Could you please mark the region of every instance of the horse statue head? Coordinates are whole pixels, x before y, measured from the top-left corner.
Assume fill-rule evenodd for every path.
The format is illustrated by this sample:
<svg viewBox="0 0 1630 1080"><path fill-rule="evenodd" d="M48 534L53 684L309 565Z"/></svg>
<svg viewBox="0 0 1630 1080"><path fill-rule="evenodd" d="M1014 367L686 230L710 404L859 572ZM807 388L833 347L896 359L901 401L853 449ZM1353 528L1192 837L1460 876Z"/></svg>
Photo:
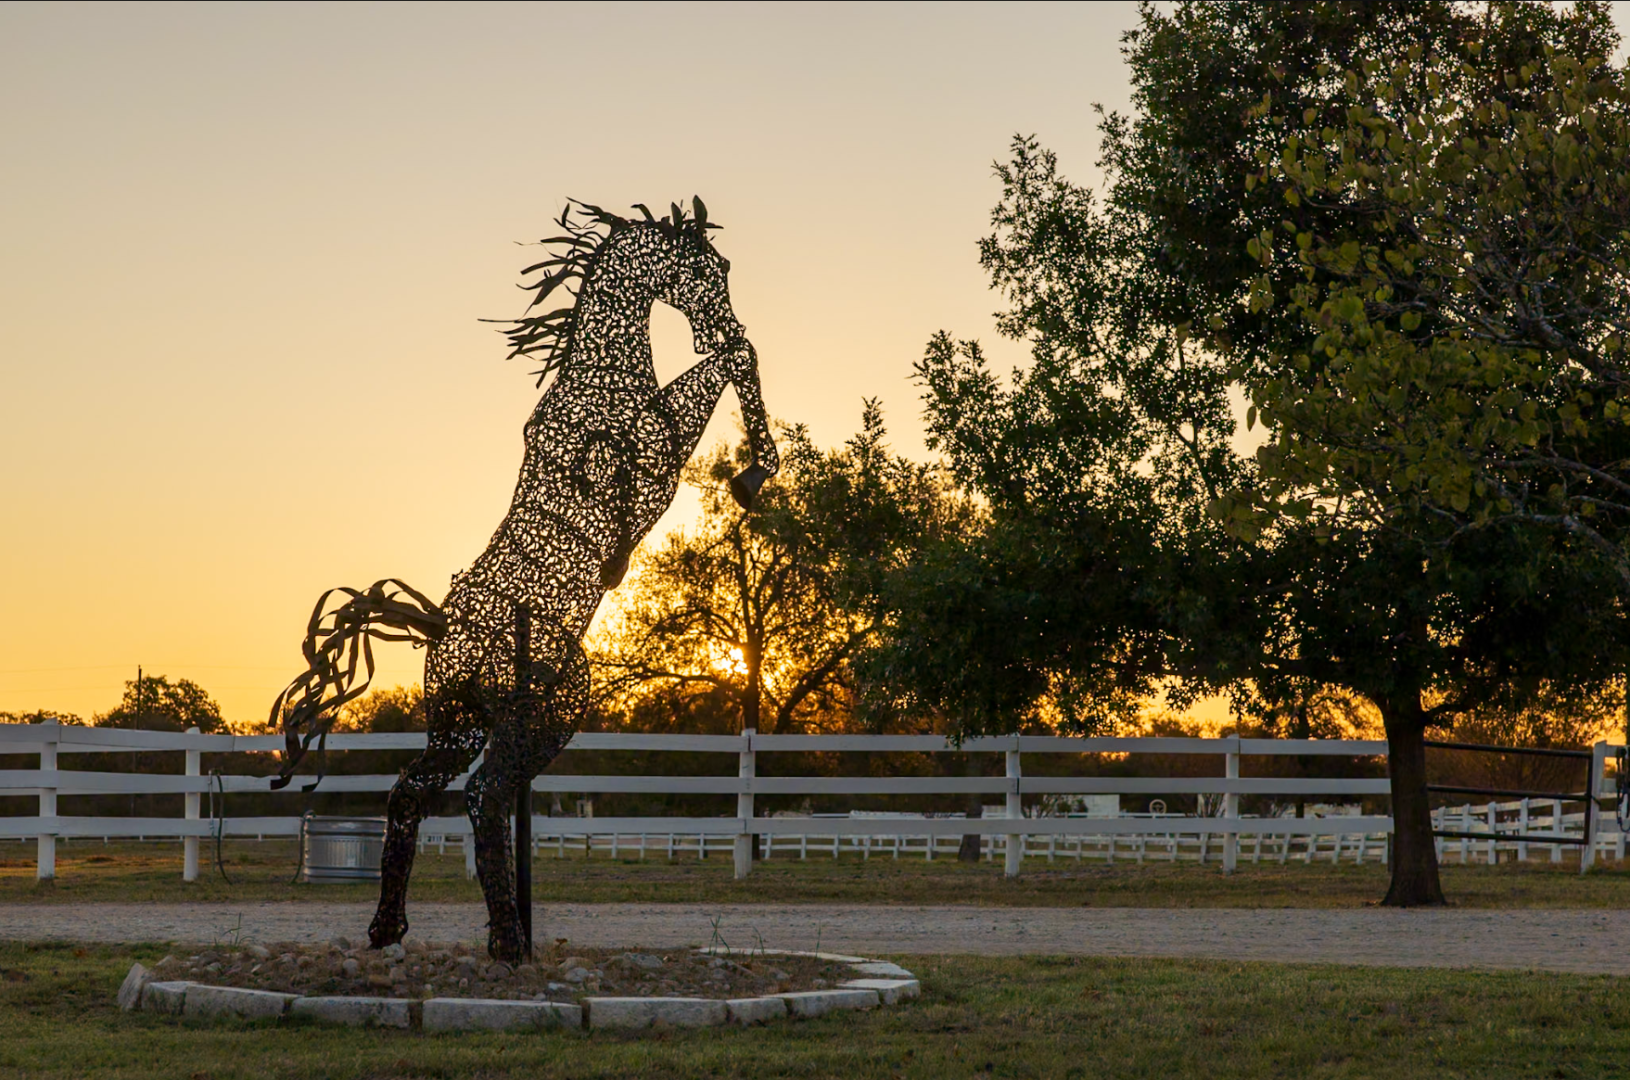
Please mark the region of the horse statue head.
<svg viewBox="0 0 1630 1080"><path fill-rule="evenodd" d="M509 326L510 358L529 357L543 363L536 373L540 387L551 374L563 374L578 362L606 363L599 350L606 341L636 336L648 342L649 306L658 300L684 313L691 326L695 351L724 359L742 405L743 417L755 461L730 483L733 496L746 509L759 489L779 465L758 385L756 354L731 306L728 283L730 264L714 247L708 233L720 227L709 221L703 200L693 196L690 213L674 202L668 215L658 218L643 204L634 205L641 217L629 218L571 199L557 221L564 233L541 242L551 256L522 270L523 278L538 273L537 279L521 286L534 294L522 318L502 321ZM646 351L638 377L654 391L657 377ZM541 314L532 313L561 290L572 300Z"/></svg>
<svg viewBox="0 0 1630 1080"><path fill-rule="evenodd" d="M556 223L566 232L539 242L551 251L551 257L523 269L522 276L541 273L537 280L521 287L534 293L525 315L509 321L510 358L525 356L542 360L538 382L565 366L579 340L585 292L611 293L634 309L658 299L687 315L697 353L721 352L744 343L743 328L731 310L728 289L729 262L715 250L707 233L720 227L708 221L706 206L695 197L691 215L675 202L669 215L657 219L643 203L635 206L644 217L630 219L572 199ZM575 301L535 316L531 312L562 288Z"/></svg>

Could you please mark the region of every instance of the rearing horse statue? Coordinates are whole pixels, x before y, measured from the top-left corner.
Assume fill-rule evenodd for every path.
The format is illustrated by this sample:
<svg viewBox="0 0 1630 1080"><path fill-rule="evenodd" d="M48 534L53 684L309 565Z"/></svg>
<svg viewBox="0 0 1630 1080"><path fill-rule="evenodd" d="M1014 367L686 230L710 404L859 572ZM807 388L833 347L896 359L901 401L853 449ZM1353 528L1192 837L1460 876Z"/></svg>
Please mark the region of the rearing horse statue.
<svg viewBox="0 0 1630 1080"><path fill-rule="evenodd" d="M390 791L379 905L369 931L373 948L400 942L408 930L404 900L420 824L434 799L486 749L485 758L466 784L466 802L474 833L477 870L489 912L489 952L513 963L526 949L507 822L516 799L568 744L588 705L589 672L580 642L605 593L621 583L633 551L671 504L681 476L727 384L736 388L754 460L730 485L744 509L779 465L759 387L756 356L730 306L727 262L710 243L706 207L696 198L688 216L676 203L667 217L625 218L586 204L571 202L559 220L565 234L543 242L551 256L522 273L542 275L526 287L537 293L525 317L508 322L511 355L541 358L539 385L555 377L524 427L525 455L511 506L480 558L454 580L441 606L393 579L364 590L333 590L318 601L304 646L309 668L280 695L271 714L287 735L283 767L273 786L284 787L314 742L321 746L337 709L365 691L373 670L372 640L408 640L427 647L424 682L429 744ZM656 379L649 334L650 311L659 300L687 315L701 361L663 387ZM530 314L559 289L576 300L539 316ZM348 599L331 610L335 593Z"/></svg>

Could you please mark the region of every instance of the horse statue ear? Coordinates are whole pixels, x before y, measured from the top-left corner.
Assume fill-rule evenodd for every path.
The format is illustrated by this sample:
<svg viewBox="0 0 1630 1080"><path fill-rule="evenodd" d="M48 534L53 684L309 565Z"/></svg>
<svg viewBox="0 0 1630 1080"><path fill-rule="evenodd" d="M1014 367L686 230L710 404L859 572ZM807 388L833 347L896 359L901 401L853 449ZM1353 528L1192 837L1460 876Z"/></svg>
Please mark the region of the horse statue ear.
<svg viewBox="0 0 1630 1080"><path fill-rule="evenodd" d="M769 470L755 462L729 481L729 489L734 500L745 510L751 510L758 493L771 474Z"/></svg>

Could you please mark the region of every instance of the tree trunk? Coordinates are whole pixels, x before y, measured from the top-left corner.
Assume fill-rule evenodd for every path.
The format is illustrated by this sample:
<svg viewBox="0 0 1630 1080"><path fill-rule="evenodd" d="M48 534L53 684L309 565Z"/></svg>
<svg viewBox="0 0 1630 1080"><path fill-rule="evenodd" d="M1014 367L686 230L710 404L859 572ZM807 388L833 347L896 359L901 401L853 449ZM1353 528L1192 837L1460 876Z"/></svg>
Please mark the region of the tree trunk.
<svg viewBox="0 0 1630 1080"><path fill-rule="evenodd" d="M977 834L963 834L957 856L958 860L964 862L977 863L981 856L981 836ZM973 792L968 795L965 807L967 818L973 820L982 819L983 797L981 793ZM976 755L968 754L964 774L969 777L977 777L984 774Z"/></svg>
<svg viewBox="0 0 1630 1080"><path fill-rule="evenodd" d="M762 650L755 641L749 641L743 651L745 664L747 668L746 681L742 703L742 731L757 731L761 720L762 687L761 674ZM761 858L759 835L754 834L749 837L748 843L749 861L756 861ZM757 814L763 811L755 810Z"/></svg>
<svg viewBox="0 0 1630 1080"><path fill-rule="evenodd" d="M759 730L761 715L762 688L759 650L750 642L744 650L744 665L747 669L741 704L742 722L742 729Z"/></svg>
<svg viewBox="0 0 1630 1080"><path fill-rule="evenodd" d="M1391 883L1382 905L1403 907L1444 905L1445 901L1440 882L1428 796L1424 741L1426 721L1417 692L1412 692L1380 703L1389 746L1388 753L1394 832L1391 860Z"/></svg>

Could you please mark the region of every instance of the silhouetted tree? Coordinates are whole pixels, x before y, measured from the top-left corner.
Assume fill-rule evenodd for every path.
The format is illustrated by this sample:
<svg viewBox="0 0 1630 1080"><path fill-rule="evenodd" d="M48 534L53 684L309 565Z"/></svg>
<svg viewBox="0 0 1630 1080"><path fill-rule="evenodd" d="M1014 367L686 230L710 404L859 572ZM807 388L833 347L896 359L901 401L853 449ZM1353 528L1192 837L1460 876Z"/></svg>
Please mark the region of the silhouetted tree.
<svg viewBox="0 0 1630 1080"><path fill-rule="evenodd" d="M108 712L96 716L92 722L98 726L180 732L196 725L204 734L224 731L225 724L219 707L200 685L184 678L173 681L162 675L145 675L139 679L127 680L121 703Z"/></svg>
<svg viewBox="0 0 1630 1080"><path fill-rule="evenodd" d="M751 515L741 513L725 488L750 449L721 447L692 466L685 476L702 494L702 515L693 530L675 532L655 551L638 559L631 594L594 642L597 689L610 709L630 715L649 711L649 702L696 694L732 701L742 726L773 734L849 720L857 690L851 660L879 628L879 588L886 575L909 562L929 539L957 526L967 509L949 497L935 469L889 453L880 408L873 400L865 404L861 431L837 451L820 451L801 427L783 429L783 472L762 490Z"/></svg>
<svg viewBox="0 0 1630 1080"><path fill-rule="evenodd" d="M343 707L335 723L335 730L387 733L421 732L426 729L422 688L415 686L373 690Z"/></svg>

